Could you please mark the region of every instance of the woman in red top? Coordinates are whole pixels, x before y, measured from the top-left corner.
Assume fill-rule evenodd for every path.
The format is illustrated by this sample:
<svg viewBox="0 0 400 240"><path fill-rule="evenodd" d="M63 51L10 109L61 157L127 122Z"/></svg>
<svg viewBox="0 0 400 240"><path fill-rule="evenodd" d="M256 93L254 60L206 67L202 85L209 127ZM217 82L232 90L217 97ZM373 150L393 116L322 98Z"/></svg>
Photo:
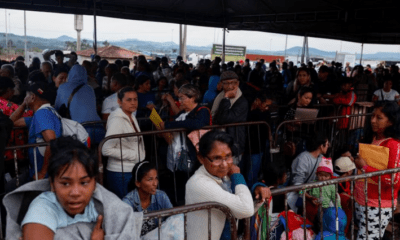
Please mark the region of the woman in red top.
<svg viewBox="0 0 400 240"><path fill-rule="evenodd" d="M368 201L366 205L365 201L364 186L364 181L360 181L356 182L354 195L356 202L356 216L359 220L359 229L357 239L366 239L367 235L366 231L368 228L368 239L379 239L379 236L383 237L384 232L391 218L392 212L392 192L391 187L392 179L391 174L381 175L381 222L379 222L379 177L372 177L368 183ZM400 107L394 102L378 102L375 106L371 118L371 126L367 130L365 142L377 146L383 146L389 148L389 157L387 169L397 168L400 167ZM355 161L357 168L366 173L371 172L380 171L368 165L364 159L357 157ZM400 173L393 174L394 190L394 198L396 201L400 185ZM366 207L368 211L368 216L365 216ZM376 159L376 161L382 161L382 159Z"/></svg>
<svg viewBox="0 0 400 240"><path fill-rule="evenodd" d="M9 100L14 96L14 89L15 85L12 79L7 77L0 77L0 110L3 114L7 116L11 116L14 111L16 111L19 106ZM27 134L26 129L18 129L12 131L10 139L7 146L11 146L22 145L26 144L28 142L27 138L28 138ZM9 150L4 153L6 161L14 159L14 152L11 150ZM16 150L18 160L26 159L26 157L21 150ZM23 117L28 117L33 116L33 112L31 111L26 111L23 115ZM14 163L10 163L10 166L14 167Z"/></svg>

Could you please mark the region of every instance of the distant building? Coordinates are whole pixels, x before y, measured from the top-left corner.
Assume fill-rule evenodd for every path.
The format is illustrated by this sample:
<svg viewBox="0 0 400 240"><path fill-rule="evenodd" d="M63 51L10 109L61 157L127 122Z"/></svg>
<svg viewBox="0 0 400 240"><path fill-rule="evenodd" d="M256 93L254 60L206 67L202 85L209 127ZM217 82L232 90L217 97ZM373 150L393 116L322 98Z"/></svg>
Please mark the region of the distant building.
<svg viewBox="0 0 400 240"><path fill-rule="evenodd" d="M265 63L269 63L273 61L274 60L278 60L279 58L280 62L283 62L285 59L285 57L283 56L265 55L251 54L246 54L246 59L249 59L250 61L254 61L256 62L260 60L260 59L264 59L265 61Z"/></svg>
<svg viewBox="0 0 400 240"><path fill-rule="evenodd" d="M136 56L143 55L142 53L136 52L120 47L112 45L104 47L101 47L97 49L97 55L98 55L103 59L107 59L110 63L114 63L117 59L125 60L129 60L131 63L130 67L134 65L132 60L133 56ZM87 49L89 50L84 50L76 52L79 57L80 57L81 61L81 62L85 60L91 61L91 56L94 55L94 49ZM145 55L146 59L152 59L152 57Z"/></svg>

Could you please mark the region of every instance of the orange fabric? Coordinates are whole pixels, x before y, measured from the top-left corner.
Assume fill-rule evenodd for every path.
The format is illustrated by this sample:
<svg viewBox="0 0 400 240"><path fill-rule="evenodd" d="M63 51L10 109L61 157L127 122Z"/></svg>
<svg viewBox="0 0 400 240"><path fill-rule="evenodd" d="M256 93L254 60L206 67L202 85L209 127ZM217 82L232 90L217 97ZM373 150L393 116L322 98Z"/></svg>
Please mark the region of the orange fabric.
<svg viewBox="0 0 400 240"><path fill-rule="evenodd" d="M400 141L395 139L389 138L379 142L374 141L372 144L389 148L389 159L387 169L397 168L400 167ZM392 174L386 174L381 176L381 206L384 208L391 207L392 202L391 185L392 177L391 179ZM378 184L370 183L369 181L368 186L368 201L367 206L372 207L379 207L379 189ZM365 206L364 181L357 181L355 185L355 189L354 196L358 204ZM398 193L400 186L400 173L395 173L393 181L394 183L394 194L393 198L397 200ZM380 170L371 166L367 166L366 173L378 171ZM372 180L376 183L380 180L378 176L376 177L372 177Z"/></svg>

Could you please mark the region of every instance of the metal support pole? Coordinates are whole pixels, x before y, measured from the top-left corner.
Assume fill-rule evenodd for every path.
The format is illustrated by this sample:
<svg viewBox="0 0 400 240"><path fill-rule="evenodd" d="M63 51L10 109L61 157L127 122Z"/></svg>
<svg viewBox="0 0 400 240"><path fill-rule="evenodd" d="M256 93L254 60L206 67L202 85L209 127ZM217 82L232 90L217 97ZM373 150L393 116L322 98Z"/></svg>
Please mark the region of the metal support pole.
<svg viewBox="0 0 400 240"><path fill-rule="evenodd" d="M183 43L182 39L183 37L182 28L182 24L180 24L179 27L179 55L182 56L183 54Z"/></svg>
<svg viewBox="0 0 400 240"><path fill-rule="evenodd" d="M7 10L5 10L5 20L6 34L6 42L5 49L7 49L7 56L8 54L8 35L7 20Z"/></svg>
<svg viewBox="0 0 400 240"><path fill-rule="evenodd" d="M226 33L226 28L223 28L223 40L222 55L222 64L225 63L225 49Z"/></svg>
<svg viewBox="0 0 400 240"><path fill-rule="evenodd" d="M29 61L28 57L29 58L27 50L27 43L26 28L26 11L24 11L24 32L25 42L24 51L25 65L29 66Z"/></svg>
<svg viewBox="0 0 400 240"><path fill-rule="evenodd" d="M303 64L305 61L304 57L305 59L305 50L306 40L306 36L305 36L303 41L303 45L301 57L301 63Z"/></svg>
<svg viewBox="0 0 400 240"><path fill-rule="evenodd" d="M306 63L307 65L310 60L309 52L308 37L306 37L306 50L305 48L306 52Z"/></svg>
<svg viewBox="0 0 400 240"><path fill-rule="evenodd" d="M97 55L97 29L96 16L97 12L96 1L98 0L93 0L94 2L94 41L93 45L94 50L94 54Z"/></svg>
<svg viewBox="0 0 400 240"><path fill-rule="evenodd" d="M187 25L184 25L183 34L183 53L182 58L183 56L183 61L185 61L186 63L187 57L186 59L187 52L186 54L187 50Z"/></svg>
<svg viewBox="0 0 400 240"><path fill-rule="evenodd" d="M285 56L285 60L286 62L287 54L287 49L288 35L286 35L285 49L284 58Z"/></svg>
<svg viewBox="0 0 400 240"><path fill-rule="evenodd" d="M363 52L364 44L365 43L362 43L361 48L361 54L360 61L360 65L362 65Z"/></svg>

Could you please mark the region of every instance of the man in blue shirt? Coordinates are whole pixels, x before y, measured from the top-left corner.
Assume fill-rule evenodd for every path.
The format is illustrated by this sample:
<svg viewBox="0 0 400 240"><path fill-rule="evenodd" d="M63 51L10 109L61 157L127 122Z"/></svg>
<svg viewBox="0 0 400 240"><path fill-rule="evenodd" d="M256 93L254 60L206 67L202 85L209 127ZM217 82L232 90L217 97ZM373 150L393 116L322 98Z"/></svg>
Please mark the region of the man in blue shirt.
<svg viewBox="0 0 400 240"><path fill-rule="evenodd" d="M32 85L27 88L27 94L24 101L14 113L10 117L16 127L27 127L29 131L28 141L29 145L33 143L48 142L58 137L62 136L62 127L60 119L53 113L50 103L54 99L54 95L47 83L40 82ZM30 177L32 177L40 179L45 177L47 172L48 160L50 156L50 146L45 147L29 148L30 172ZM28 117L22 118L22 115L26 108L32 109L34 113L33 117Z"/></svg>

